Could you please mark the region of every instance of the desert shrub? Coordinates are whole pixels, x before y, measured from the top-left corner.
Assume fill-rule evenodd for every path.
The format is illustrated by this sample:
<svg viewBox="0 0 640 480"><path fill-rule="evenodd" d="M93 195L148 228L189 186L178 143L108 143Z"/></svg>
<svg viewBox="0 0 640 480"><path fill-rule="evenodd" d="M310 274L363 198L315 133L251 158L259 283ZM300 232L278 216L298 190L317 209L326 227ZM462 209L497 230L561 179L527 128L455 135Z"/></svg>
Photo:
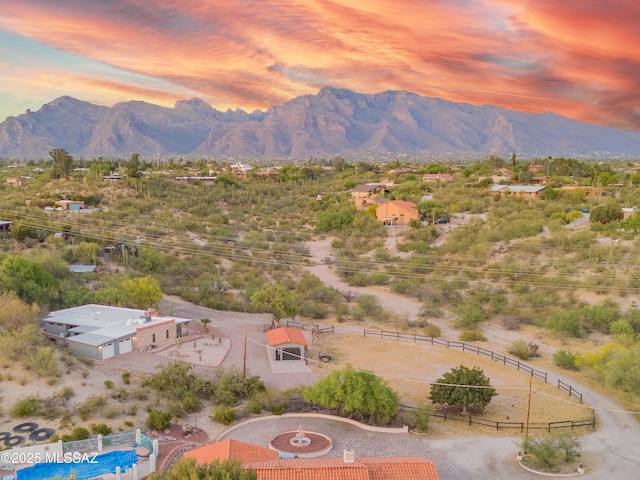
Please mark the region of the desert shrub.
<svg viewBox="0 0 640 480"><path fill-rule="evenodd" d="M124 384L128 385L130 384L130 380L131 374L130 372L124 372L122 375L122 379Z"/></svg>
<svg viewBox="0 0 640 480"><path fill-rule="evenodd" d="M415 296L420 288L420 282L413 280L398 280L391 283L390 287L393 292L403 295L410 296Z"/></svg>
<svg viewBox="0 0 640 480"><path fill-rule="evenodd" d="M508 330L519 330L521 326L521 323L519 319L515 317L511 316L506 316L502 318L502 322L501 322L503 327Z"/></svg>
<svg viewBox="0 0 640 480"><path fill-rule="evenodd" d="M170 412L165 412L157 410L152 410L147 417L145 421L145 425L152 430L159 431L163 431L167 429L170 425L171 419L173 418L173 414Z"/></svg>
<svg viewBox="0 0 640 480"><path fill-rule="evenodd" d="M107 389L111 389L115 386L114 385L113 381L109 380L105 380L104 383L104 384Z"/></svg>
<svg viewBox="0 0 640 480"><path fill-rule="evenodd" d="M236 417L236 411L234 408L224 405L216 406L211 415L211 419L215 421L224 425L229 425L235 421Z"/></svg>
<svg viewBox="0 0 640 480"><path fill-rule="evenodd" d="M75 393L72 387L70 386L65 386L62 391L60 395L64 400L68 400L69 399L75 395Z"/></svg>
<svg viewBox="0 0 640 480"><path fill-rule="evenodd" d="M284 414L286 409L284 408L286 407L281 404L275 404L271 409L272 414L276 415L280 415Z"/></svg>
<svg viewBox="0 0 640 480"><path fill-rule="evenodd" d="M528 360L532 355L533 357L534 349L537 353L538 346L534 344L526 342L526 341L521 339L513 342L509 348L507 352L511 354L522 360Z"/></svg>
<svg viewBox="0 0 640 480"><path fill-rule="evenodd" d="M90 431L83 427L75 427L72 431L70 436L72 441L85 440L89 438L90 436Z"/></svg>
<svg viewBox="0 0 640 480"><path fill-rule="evenodd" d="M41 347L27 356L23 361L25 368L35 371L38 376L43 377L55 377L60 375L60 367L56 352L52 347L46 346L48 347Z"/></svg>
<svg viewBox="0 0 640 480"><path fill-rule="evenodd" d="M615 302L609 300L600 305L587 306L583 307L583 313L585 321L585 325L589 328L593 329L605 334L609 333L611 324L620 318L620 313L619 308Z"/></svg>
<svg viewBox="0 0 640 480"><path fill-rule="evenodd" d="M35 396L29 396L17 400L12 406L9 412L9 416L12 418L23 418L28 417L35 416L38 410L38 405L39 399Z"/></svg>
<svg viewBox="0 0 640 480"><path fill-rule="evenodd" d="M421 405L416 408L409 411L407 416L409 421L409 427L417 432L422 433L428 433L430 421L433 410L432 406L426 405Z"/></svg>
<svg viewBox="0 0 640 480"><path fill-rule="evenodd" d="M440 337L441 335L441 330L439 326L431 324L429 324L423 328L423 335L431 337Z"/></svg>
<svg viewBox="0 0 640 480"><path fill-rule="evenodd" d="M459 336L459 340L464 341L470 342L481 341L487 341L486 337L483 335L481 331L473 329L468 329L461 332Z"/></svg>
<svg viewBox="0 0 640 480"><path fill-rule="evenodd" d="M626 339L632 342L636 334L636 333L633 327L627 319L620 319L611 323L609 331L610 334L615 336L622 340Z"/></svg>
<svg viewBox="0 0 640 480"><path fill-rule="evenodd" d="M546 327L559 333L571 336L572 337L579 338L583 337L585 332L580 320L580 316L578 312L571 310L567 311L563 311L557 312L550 317L545 324Z"/></svg>
<svg viewBox="0 0 640 480"><path fill-rule="evenodd" d="M90 429L91 427L91 432L96 435L99 434L104 435L108 435L112 433L112 429L110 427L103 423L98 423L100 424L91 424Z"/></svg>
<svg viewBox="0 0 640 480"><path fill-rule="evenodd" d="M371 277L371 281L373 285L385 285L389 284L390 278L389 274L380 272L378 273L372 273Z"/></svg>
<svg viewBox="0 0 640 480"><path fill-rule="evenodd" d="M561 368L569 370L579 370L576 363L577 355L569 352L565 350L559 350L553 354L553 358L555 365Z"/></svg>
<svg viewBox="0 0 640 480"><path fill-rule="evenodd" d="M103 395L93 395L88 397L84 402L77 404L74 407L75 412L77 413L82 420L86 420L93 414L99 411L105 407L108 403L108 398Z"/></svg>

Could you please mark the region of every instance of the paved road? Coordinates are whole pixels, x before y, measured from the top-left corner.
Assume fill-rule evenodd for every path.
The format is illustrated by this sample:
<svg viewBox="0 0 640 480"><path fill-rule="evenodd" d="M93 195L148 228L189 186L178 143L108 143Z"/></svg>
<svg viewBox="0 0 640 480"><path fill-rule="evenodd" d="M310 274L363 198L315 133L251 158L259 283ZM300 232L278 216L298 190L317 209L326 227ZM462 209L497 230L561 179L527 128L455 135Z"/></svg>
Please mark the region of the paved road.
<svg viewBox="0 0 640 480"><path fill-rule="evenodd" d="M342 448L354 448L359 455L419 455L434 461L442 480L492 480L531 479L540 477L522 470L513 459L517 452L519 439L497 435L444 439L421 438L410 435L364 433L339 424L329 426L321 425L317 427L322 433L329 433L338 440L332 456L341 456ZM554 384L560 378L582 392L584 404L598 407L600 425L597 431L584 437L583 446L583 459L588 472L579 478L588 479L634 480L640 478L640 425L631 414L622 412L622 407L598 393L567 379L550 372L549 381ZM270 321L270 316L217 311L194 305L172 297L172 309L176 316L199 319L207 317L213 320L211 326L219 330L233 342L223 366L227 368L234 366L242 368L244 349L243 333L247 330L247 366L250 372L260 376L266 384L282 389L294 386L313 384L319 379L314 373L294 374L272 374L269 366L265 348L261 345L265 338L261 327ZM251 442L271 434L271 429L250 429L243 437L233 436L238 439ZM166 299L162 305L162 311L167 312L169 303ZM341 333L350 333L345 327Z"/></svg>

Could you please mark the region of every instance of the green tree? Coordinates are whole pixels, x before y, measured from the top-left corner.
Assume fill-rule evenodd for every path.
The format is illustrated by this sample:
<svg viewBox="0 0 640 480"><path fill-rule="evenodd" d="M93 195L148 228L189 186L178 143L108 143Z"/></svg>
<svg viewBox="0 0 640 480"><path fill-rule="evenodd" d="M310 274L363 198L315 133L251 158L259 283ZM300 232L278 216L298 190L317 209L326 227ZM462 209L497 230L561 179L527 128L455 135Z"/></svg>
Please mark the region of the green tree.
<svg viewBox="0 0 640 480"><path fill-rule="evenodd" d="M498 394L490 385L489 379L485 376L483 371L477 368L470 369L462 365L453 369L435 382L432 386L429 398L434 404L438 404L461 408L463 413L466 413L468 408L473 408L484 409L490 403L492 398Z"/></svg>
<svg viewBox="0 0 640 480"><path fill-rule="evenodd" d="M157 281L150 276L145 276L132 279L123 282L122 287L127 297L129 304L136 308L144 309L152 307L157 308L162 297L163 293Z"/></svg>
<svg viewBox="0 0 640 480"><path fill-rule="evenodd" d="M597 206L592 209L590 214L590 218L591 222L598 222L602 224L606 224L617 221L621 220L623 215L620 207L617 203L613 202L609 202Z"/></svg>
<svg viewBox="0 0 640 480"><path fill-rule="evenodd" d="M139 153L133 153L130 158L126 165L126 173L127 177L132 178L139 178L141 175L141 167L139 159Z"/></svg>
<svg viewBox="0 0 640 480"><path fill-rule="evenodd" d="M305 401L317 404L327 408L336 409L341 416L355 417L364 421L386 424L398 413L400 403L398 394L381 378L370 372L354 369L351 364L346 364L341 371L337 370L332 372L313 386L307 387L303 390L302 395Z"/></svg>
<svg viewBox="0 0 640 480"><path fill-rule="evenodd" d="M258 309L269 312L273 315L273 327L277 326L281 319L287 317L294 318L298 310L296 299L284 285L280 284L271 284L258 290L251 295L251 304Z"/></svg>
<svg viewBox="0 0 640 480"><path fill-rule="evenodd" d="M626 230L631 230L636 235L640 230L640 213L634 213L625 220L621 222L621 226Z"/></svg>
<svg viewBox="0 0 640 480"><path fill-rule="evenodd" d="M71 174L73 166L73 159L64 148L57 148L50 151L49 154L53 161L53 165L51 173L51 177L55 179L68 178Z"/></svg>
<svg viewBox="0 0 640 480"><path fill-rule="evenodd" d="M44 305L49 303L58 296L58 286L59 282L39 264L30 261L18 255L11 255L3 260L0 264L0 287L5 291L11 291L16 293L18 297L30 305L35 304Z"/></svg>
<svg viewBox="0 0 640 480"><path fill-rule="evenodd" d="M343 231L354 223L356 210L352 207L344 207L336 211L328 211L321 214L316 225L315 230L318 233L328 232L333 231L338 232Z"/></svg>
<svg viewBox="0 0 640 480"><path fill-rule="evenodd" d="M162 472L156 472L149 475L148 480L257 480L257 471L244 468L239 460L231 459L220 462L217 460L205 465L197 465L195 459L183 457L175 462L170 468Z"/></svg>

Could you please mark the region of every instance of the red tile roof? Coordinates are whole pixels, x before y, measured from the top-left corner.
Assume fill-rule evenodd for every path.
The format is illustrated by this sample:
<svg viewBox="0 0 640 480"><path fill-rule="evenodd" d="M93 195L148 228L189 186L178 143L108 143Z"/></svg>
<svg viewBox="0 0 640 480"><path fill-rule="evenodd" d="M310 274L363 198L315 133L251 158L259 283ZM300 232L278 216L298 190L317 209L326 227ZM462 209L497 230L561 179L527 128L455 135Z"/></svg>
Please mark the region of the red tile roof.
<svg viewBox="0 0 640 480"><path fill-rule="evenodd" d="M292 459L277 459L243 464L245 469L252 469L257 471L258 480L370 480L368 469L363 463L357 461L350 463L345 463L342 458L296 458Z"/></svg>
<svg viewBox="0 0 640 480"><path fill-rule="evenodd" d="M438 480L439 478L437 471L433 462L427 460L419 457L390 457L386 458L378 457L362 457L357 460L367 465L371 480Z"/></svg>
<svg viewBox="0 0 640 480"><path fill-rule="evenodd" d="M217 460L222 461L233 458L241 461L242 463L277 458L278 454L275 450L246 443L231 439L227 439L206 446L185 452L183 456L189 458L194 458L198 464L207 464Z"/></svg>
<svg viewBox="0 0 640 480"><path fill-rule="evenodd" d="M269 346L273 347L287 343L291 343L308 346L308 343L302 331L302 330L285 327L280 327L266 332L266 334Z"/></svg>
<svg viewBox="0 0 640 480"><path fill-rule="evenodd" d="M345 463L342 458L309 458L275 459L243 464L245 469L253 469L257 471L259 480L440 480L434 464L430 461L419 457L361 457L350 463Z"/></svg>

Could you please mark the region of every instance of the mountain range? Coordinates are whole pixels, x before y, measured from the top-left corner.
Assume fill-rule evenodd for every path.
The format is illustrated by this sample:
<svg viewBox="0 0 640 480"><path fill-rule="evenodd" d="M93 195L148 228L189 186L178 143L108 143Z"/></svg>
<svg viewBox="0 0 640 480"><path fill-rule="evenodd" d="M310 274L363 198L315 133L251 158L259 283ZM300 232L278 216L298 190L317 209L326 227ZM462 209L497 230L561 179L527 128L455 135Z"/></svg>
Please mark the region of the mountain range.
<svg viewBox="0 0 640 480"><path fill-rule="evenodd" d="M404 91L388 91L376 94L360 94L348 90L325 87L315 95L303 95L279 105L248 113L242 110L217 111L201 99L179 100L172 109L140 101L123 102L110 107L96 105L65 96L46 104L39 110L8 118L0 124L0 158L13 159L45 158L52 148L64 148L73 156L114 158L138 153L143 156L196 155L205 158L226 157L307 159L311 157L359 154L375 155L404 154L431 156L463 155L538 156L560 156L605 158L640 156L640 132L621 130L579 122L553 113L522 113L490 105L475 106L422 96Z"/></svg>

